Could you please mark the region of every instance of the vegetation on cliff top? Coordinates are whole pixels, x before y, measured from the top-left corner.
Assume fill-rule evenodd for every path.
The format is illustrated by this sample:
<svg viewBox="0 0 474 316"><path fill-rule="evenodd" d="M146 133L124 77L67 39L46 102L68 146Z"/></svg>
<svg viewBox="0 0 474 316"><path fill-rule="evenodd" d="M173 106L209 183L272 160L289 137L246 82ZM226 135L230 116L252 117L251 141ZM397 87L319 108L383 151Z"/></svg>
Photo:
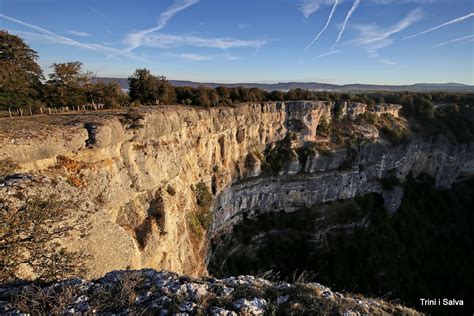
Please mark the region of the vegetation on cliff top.
<svg viewBox="0 0 474 316"><path fill-rule="evenodd" d="M81 106L87 103L94 106L99 104L106 108L128 107L133 104L152 105L177 103L207 107L223 105L227 106L245 102L285 101L294 100L317 100L336 101L343 100L366 103L370 107L378 103L387 103L402 104L405 117L418 121L419 128L431 134L452 134L454 139L463 142L473 141L474 137L474 93L453 93L437 92L425 93L403 92L369 92L347 93L325 92L297 89L270 92L255 88L235 87L231 88L222 86L214 89L207 87L173 87L164 76L154 75L147 69L137 69L129 78L129 95L125 94L117 83L108 83L98 82L90 71L83 72L81 62L56 63L52 65L53 72L49 76L49 80L43 82L43 74L37 62L38 54L25 44L22 39L5 31L0 31L1 46L0 65L0 110L24 108L39 113L43 107L52 107ZM403 135L393 132L393 128L384 131L395 143L403 141Z"/></svg>

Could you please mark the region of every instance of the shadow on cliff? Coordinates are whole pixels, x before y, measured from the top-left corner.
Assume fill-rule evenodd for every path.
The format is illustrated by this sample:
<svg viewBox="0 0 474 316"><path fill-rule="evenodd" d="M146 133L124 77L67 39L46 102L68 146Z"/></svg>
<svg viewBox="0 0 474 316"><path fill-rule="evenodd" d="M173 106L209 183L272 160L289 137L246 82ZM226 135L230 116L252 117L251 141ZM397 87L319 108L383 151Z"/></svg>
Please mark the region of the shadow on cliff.
<svg viewBox="0 0 474 316"><path fill-rule="evenodd" d="M431 179L425 177L418 180L409 179L405 184L405 194L399 211L391 216L385 211L382 197L374 193L343 203L338 202L329 207L330 211L321 211L322 206L285 214L272 213L261 215L252 220L248 219L233 228L232 234L215 243L209 266L210 273L219 275L255 274L267 270L277 271L284 278L290 280L295 271L313 271L318 282L332 286L336 290L362 293L367 295L399 300L422 311L434 314L458 314L462 311L473 311L474 294L471 282L474 278L474 259L471 252L474 247L474 238L473 234L474 216L472 212L474 180L455 184L452 190L437 191ZM464 306L420 306L420 298L430 299L434 298L463 300Z"/></svg>

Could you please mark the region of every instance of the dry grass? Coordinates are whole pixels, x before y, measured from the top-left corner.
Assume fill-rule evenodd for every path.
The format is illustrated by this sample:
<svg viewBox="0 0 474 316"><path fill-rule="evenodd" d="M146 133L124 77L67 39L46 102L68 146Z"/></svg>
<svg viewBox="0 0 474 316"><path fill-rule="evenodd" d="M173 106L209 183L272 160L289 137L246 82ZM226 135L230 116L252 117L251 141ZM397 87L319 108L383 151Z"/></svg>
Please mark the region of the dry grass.
<svg viewBox="0 0 474 316"><path fill-rule="evenodd" d="M97 313L108 312L116 313L126 309L133 309L135 301L137 298L138 292L138 288L142 285L145 280L140 276L133 274L128 274L115 283L110 283L98 290L92 298L90 303L92 307Z"/></svg>
<svg viewBox="0 0 474 316"><path fill-rule="evenodd" d="M79 288L73 285L63 285L52 287L45 289L35 285L29 285L14 296L13 303L14 308L24 313L35 315L44 315L49 314L58 315L63 314L67 310L67 306L77 298L81 294Z"/></svg>

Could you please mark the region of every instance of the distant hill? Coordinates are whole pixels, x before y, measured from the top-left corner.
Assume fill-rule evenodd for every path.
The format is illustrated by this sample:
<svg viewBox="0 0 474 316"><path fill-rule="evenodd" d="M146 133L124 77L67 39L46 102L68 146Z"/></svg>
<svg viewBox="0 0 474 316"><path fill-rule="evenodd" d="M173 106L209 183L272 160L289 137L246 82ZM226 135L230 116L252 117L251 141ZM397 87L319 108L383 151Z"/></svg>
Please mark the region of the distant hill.
<svg viewBox="0 0 474 316"><path fill-rule="evenodd" d="M214 88L218 86L235 87L241 86L249 88L255 87L267 91L280 90L285 91L297 88L320 91L332 91L336 92L359 91L403 91L424 92L435 91L458 92L474 92L474 86L456 83L418 83L410 85L382 85L360 84L350 84L342 85L311 82L295 82L273 83L215 83L211 82L207 83L177 80L170 80L174 86L188 86L197 87L202 85ZM128 83L126 78L114 78L102 77L96 79L103 82L109 82L114 81L119 83L123 89L128 90Z"/></svg>

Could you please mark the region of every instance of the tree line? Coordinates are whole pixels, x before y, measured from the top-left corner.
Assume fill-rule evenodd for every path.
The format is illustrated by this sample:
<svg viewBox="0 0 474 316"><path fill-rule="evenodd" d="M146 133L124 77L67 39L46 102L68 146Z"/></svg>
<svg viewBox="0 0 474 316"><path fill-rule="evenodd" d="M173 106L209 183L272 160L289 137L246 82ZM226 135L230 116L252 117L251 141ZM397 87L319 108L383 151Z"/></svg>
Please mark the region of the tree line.
<svg viewBox="0 0 474 316"><path fill-rule="evenodd" d="M349 101L366 103L370 108L377 103L393 103L402 105L405 116L415 118L419 121L439 130L456 129L460 137L474 135L474 93L431 92L423 93L405 91L397 92L388 92L384 91L343 93L326 91L316 91L297 88L286 91L267 91L257 88L219 86L214 88L204 86L194 87L175 87L163 75L156 75L145 69L138 69L128 78L129 88L127 94L117 82L105 82L98 80L91 71L83 71L81 62L54 63L51 67L52 71L46 78L37 62L38 54L33 50L19 37L0 30L0 110L26 108L36 112L43 107L73 107L88 104L94 106L98 104L105 108L118 108L142 105L177 104L206 107L223 106L231 106L244 102L256 102L302 100Z"/></svg>

